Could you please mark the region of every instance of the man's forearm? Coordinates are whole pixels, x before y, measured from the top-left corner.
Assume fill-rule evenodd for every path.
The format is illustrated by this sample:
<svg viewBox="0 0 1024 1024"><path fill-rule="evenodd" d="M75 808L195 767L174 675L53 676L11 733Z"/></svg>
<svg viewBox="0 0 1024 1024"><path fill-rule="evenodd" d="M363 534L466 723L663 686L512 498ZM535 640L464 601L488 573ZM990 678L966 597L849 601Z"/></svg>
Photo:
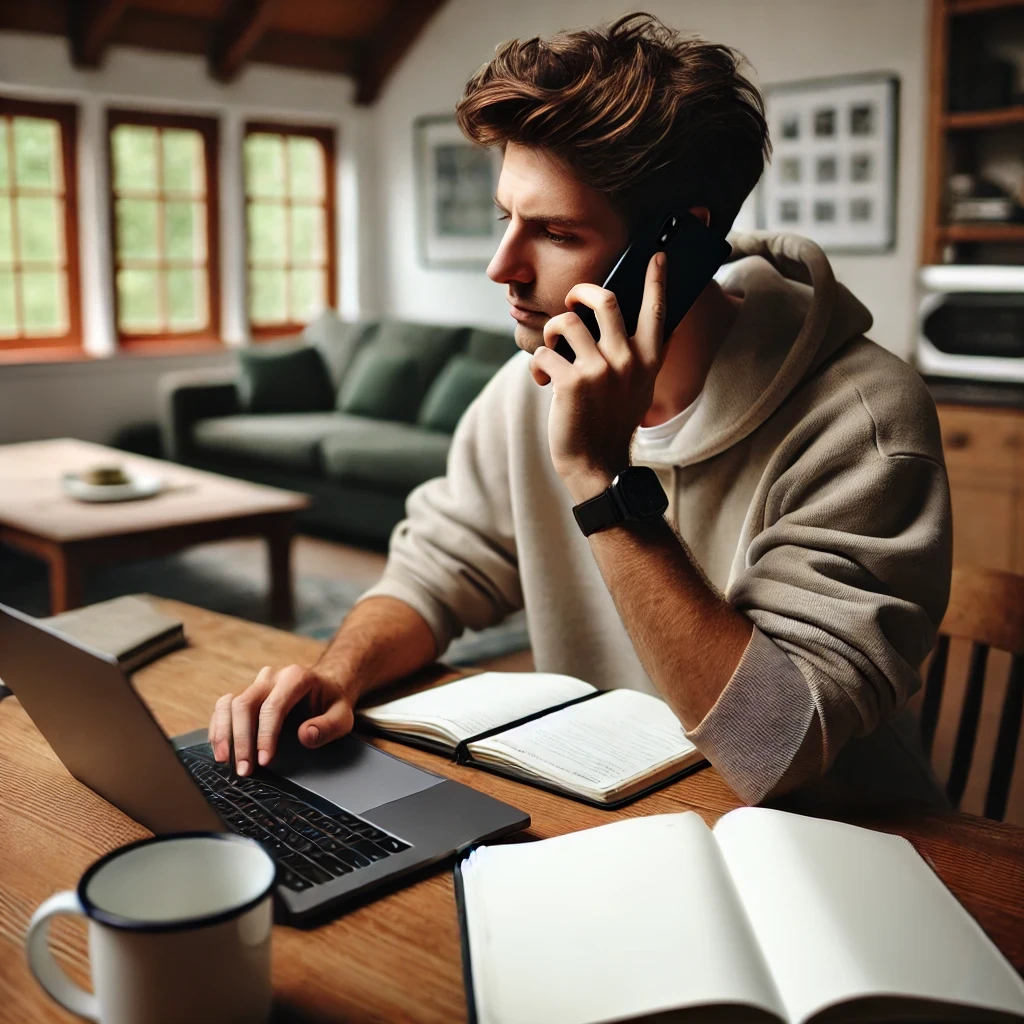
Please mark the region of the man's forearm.
<svg viewBox="0 0 1024 1024"><path fill-rule="evenodd" d="M662 517L651 522L622 525L590 535L591 549L646 672L688 730L695 728L714 704L739 664L752 633L752 623L713 590L692 560L684 544Z"/></svg>
<svg viewBox="0 0 1024 1024"><path fill-rule="evenodd" d="M397 599L383 596L369 598L355 605L313 668L322 677L343 682L346 687L351 687L350 694L353 704L363 694L372 689L411 674L435 660L437 653L434 635L425 620L408 605Z"/></svg>

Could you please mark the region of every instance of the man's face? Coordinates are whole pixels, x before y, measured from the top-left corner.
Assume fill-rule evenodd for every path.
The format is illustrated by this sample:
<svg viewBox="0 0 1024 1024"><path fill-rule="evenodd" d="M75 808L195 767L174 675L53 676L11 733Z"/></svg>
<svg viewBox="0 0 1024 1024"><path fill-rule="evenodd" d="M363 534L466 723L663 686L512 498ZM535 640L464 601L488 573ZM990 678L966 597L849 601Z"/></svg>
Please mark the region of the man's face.
<svg viewBox="0 0 1024 1024"><path fill-rule="evenodd" d="M531 354L543 344L543 326L549 318L566 311L565 296L578 283L602 283L629 239L625 222L605 197L579 182L561 162L544 150L509 144L505 153L495 199L501 215L510 222L486 273L492 280L507 285L507 296L516 325L515 336L517 346Z"/></svg>

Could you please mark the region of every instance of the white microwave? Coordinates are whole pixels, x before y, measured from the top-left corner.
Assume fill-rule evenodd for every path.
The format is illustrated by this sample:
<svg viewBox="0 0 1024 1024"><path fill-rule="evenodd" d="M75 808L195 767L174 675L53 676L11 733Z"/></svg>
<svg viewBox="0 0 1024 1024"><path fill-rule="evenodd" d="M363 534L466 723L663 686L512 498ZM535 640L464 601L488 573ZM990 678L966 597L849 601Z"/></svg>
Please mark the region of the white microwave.
<svg viewBox="0 0 1024 1024"><path fill-rule="evenodd" d="M924 375L986 381L1024 383L1024 266L937 265L922 267L919 278L921 288L915 356L917 368Z"/></svg>

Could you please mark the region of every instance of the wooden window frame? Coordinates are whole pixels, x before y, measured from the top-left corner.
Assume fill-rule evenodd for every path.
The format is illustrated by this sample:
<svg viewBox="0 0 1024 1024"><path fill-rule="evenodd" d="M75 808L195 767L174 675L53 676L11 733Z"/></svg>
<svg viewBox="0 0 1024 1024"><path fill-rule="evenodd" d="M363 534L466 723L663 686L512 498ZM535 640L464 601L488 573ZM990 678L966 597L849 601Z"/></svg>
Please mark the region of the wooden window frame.
<svg viewBox="0 0 1024 1024"><path fill-rule="evenodd" d="M326 211L326 268L327 278L326 301L328 306L337 309L337 220L336 197L336 129L332 127L282 122L258 121L246 121L243 126L242 146L250 134L265 133L313 138L320 143L324 150L325 178L324 204ZM295 322L258 326L251 323L249 307L249 281L251 269L249 260L248 209L250 201L245 180L245 162L243 150L242 167L242 188L245 207L245 304L246 321L252 340L268 340L297 333L304 329L305 323ZM291 268L289 253L284 272Z"/></svg>
<svg viewBox="0 0 1024 1024"><path fill-rule="evenodd" d="M45 102L0 96L0 115L12 117L20 116L39 117L55 120L60 124L62 168L64 183L64 241L67 284L67 314L68 330L64 335L6 338L0 339L0 353L66 349L70 357L78 357L83 343L81 324L81 288L80 283L77 188L78 184L77 157L78 107L72 104ZM18 255L15 250L13 267L17 269L19 265ZM13 137L9 142L9 158L13 151ZM15 169L11 166L8 173L13 175Z"/></svg>
<svg viewBox="0 0 1024 1024"><path fill-rule="evenodd" d="M184 341L214 341L220 344L221 314L219 221L219 189L218 166L219 122L216 117L210 117L125 108L107 110L107 190L110 208L111 253L113 294L114 328L119 348L127 350ZM207 244L207 294L209 306L209 325L196 331L140 333L123 333L121 329L117 275L119 267L114 176L113 130L123 124L147 127L196 130L203 139L204 156Z"/></svg>

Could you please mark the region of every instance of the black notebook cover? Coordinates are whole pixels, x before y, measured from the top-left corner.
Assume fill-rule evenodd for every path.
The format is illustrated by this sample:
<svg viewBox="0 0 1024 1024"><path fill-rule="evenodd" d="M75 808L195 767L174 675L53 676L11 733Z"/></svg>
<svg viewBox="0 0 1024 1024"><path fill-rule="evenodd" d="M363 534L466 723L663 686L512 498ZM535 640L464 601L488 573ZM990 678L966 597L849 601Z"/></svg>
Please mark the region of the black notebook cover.
<svg viewBox="0 0 1024 1024"><path fill-rule="evenodd" d="M453 751L448 746L426 739L399 734L364 719L356 718L359 728L409 746L450 757L457 763L493 774L523 784L533 786L588 805L609 810L618 809L648 794L671 784L696 771L708 766L708 760L702 759L684 768L665 779L653 783L634 794L611 802L599 801L542 780L525 778L499 765L485 764L475 760L467 749L470 744L512 729L565 708L615 691L597 690L590 693L530 714L465 739L458 744Z"/></svg>
<svg viewBox="0 0 1024 1024"><path fill-rule="evenodd" d="M462 864L473 850L471 850L456 860L453 871L455 895L460 931L460 945L463 975L467 1006L467 1017L469 1024L477 1024L477 1018L474 987L468 933L468 922L466 910L465 894L462 873Z"/></svg>

